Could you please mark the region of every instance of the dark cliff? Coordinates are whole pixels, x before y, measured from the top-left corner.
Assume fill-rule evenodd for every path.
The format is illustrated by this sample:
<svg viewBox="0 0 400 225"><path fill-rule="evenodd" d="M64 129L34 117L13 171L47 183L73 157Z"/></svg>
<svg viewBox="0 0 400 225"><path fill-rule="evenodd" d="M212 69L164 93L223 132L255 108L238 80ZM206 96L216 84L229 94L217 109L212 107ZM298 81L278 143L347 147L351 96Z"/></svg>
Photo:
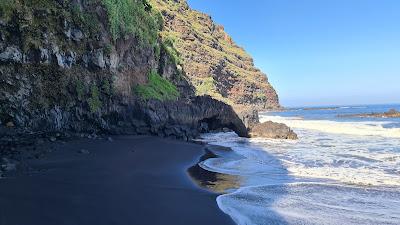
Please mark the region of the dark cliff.
<svg viewBox="0 0 400 225"><path fill-rule="evenodd" d="M246 128L230 106L206 96L202 97L195 97L195 89L191 84L190 79L177 61L174 45L160 38L159 34L163 28L163 16L145 0L126 0L117 1L105 0L1 0L0 5L0 138L11 143L10 132L14 135L24 133L69 131L81 133L149 134L189 139L196 136L199 132L225 127L229 127L244 137L248 134Z"/></svg>

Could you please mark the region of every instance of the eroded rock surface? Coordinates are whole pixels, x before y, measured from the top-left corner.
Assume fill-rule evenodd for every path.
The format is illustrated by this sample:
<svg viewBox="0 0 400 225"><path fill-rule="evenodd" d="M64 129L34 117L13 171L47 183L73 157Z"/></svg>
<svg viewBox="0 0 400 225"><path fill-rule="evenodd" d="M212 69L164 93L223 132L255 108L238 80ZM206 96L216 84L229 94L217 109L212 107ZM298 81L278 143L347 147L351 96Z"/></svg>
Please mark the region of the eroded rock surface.
<svg viewBox="0 0 400 225"><path fill-rule="evenodd" d="M178 52L181 63L195 89L198 94L206 94L234 106L243 107L249 106L254 109L258 109L279 108L279 100L276 92L269 82L267 76L261 71L255 67L252 57L242 48L236 44L232 38L225 32L224 27L215 23L209 15L191 9L186 0L173 1L169 0L151 0L152 5L158 9L163 15L165 23L165 28L161 34L163 38L174 43Z"/></svg>
<svg viewBox="0 0 400 225"><path fill-rule="evenodd" d="M250 132L250 136L253 137L259 137L277 139L291 139L293 140L298 139L297 134L286 125L281 123L277 123L270 121L266 121L268 122L260 123L251 128Z"/></svg>
<svg viewBox="0 0 400 225"><path fill-rule="evenodd" d="M168 2L167 9L158 7L160 15L142 1L134 1L142 15L153 26L143 27L145 33L157 34L153 37L142 37L143 33L131 33L120 30L117 36L111 26L109 14L101 0L27 1L12 4L8 1L1 4L10 4L0 9L0 148L1 152L11 152L14 147L34 144L37 136L45 140L60 140L52 134L66 133L89 134L91 138L97 134L144 134L178 138L188 140L203 132L227 128L244 137L248 136L248 128L253 127L258 119L257 112L253 110L236 113L232 107L243 106L254 109L279 107L277 95L265 76L254 67L251 57L235 44L220 26L215 25L209 16L190 10L185 1L158 1L157 5ZM152 100L143 100L135 90L140 85L149 84L149 71L156 71L158 75L176 87L179 96L174 99L166 101ZM172 43L165 35L170 32L179 32L178 42ZM160 17L164 20L164 27L159 27Z"/></svg>

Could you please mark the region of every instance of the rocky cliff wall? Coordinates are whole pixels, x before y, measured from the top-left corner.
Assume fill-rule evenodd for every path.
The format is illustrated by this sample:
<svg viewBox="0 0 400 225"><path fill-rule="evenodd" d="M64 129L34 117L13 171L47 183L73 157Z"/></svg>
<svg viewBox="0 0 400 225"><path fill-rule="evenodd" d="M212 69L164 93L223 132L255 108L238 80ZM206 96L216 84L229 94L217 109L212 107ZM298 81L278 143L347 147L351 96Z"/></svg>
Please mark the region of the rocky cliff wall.
<svg viewBox="0 0 400 225"><path fill-rule="evenodd" d="M47 133L66 131L81 133L149 134L189 139L196 136L201 131L225 127L230 127L243 136L247 135L247 130L230 106L208 97L195 97L195 91L184 71L176 61L173 45L159 38L158 34L162 28L162 17L145 1L139 0L135 1L125 0L117 1L99 0L1 0L0 7L0 139L3 148L16 141L23 134Z"/></svg>
<svg viewBox="0 0 400 225"><path fill-rule="evenodd" d="M253 59L246 53L244 49L235 44L231 37L224 31L224 27L215 23L210 16L205 14L191 9L188 5L186 0L151 0L150 2L162 13L165 23L165 28L162 33L163 39L173 43L177 50L178 56L180 63L186 72L198 95L208 94L214 97L238 108L248 107L252 108L262 109L279 108L279 101L277 93L268 81L267 76L254 66Z"/></svg>

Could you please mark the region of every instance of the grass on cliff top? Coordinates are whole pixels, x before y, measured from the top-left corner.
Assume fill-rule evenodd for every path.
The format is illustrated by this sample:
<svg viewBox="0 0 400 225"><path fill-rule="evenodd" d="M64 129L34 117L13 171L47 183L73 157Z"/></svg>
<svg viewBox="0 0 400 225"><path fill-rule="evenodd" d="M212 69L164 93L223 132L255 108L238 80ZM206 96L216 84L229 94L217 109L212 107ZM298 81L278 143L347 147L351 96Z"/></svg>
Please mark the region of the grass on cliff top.
<svg viewBox="0 0 400 225"><path fill-rule="evenodd" d="M8 20L9 20L11 16L13 11L17 6L15 0L0 0L0 18L2 18Z"/></svg>
<svg viewBox="0 0 400 225"><path fill-rule="evenodd" d="M147 44L154 45L157 41L158 33L163 23L162 18L158 12L154 11L149 3L145 0L102 0L103 5L107 8L110 30L114 40L119 38L123 38L127 35L132 34L138 37L141 42Z"/></svg>
<svg viewBox="0 0 400 225"><path fill-rule="evenodd" d="M155 71L150 71L148 79L148 83L144 85L138 85L134 88L134 92L141 98L146 100L155 99L163 101L166 100L174 100L178 98L179 97L179 93L176 87L176 86L166 79L162 77Z"/></svg>

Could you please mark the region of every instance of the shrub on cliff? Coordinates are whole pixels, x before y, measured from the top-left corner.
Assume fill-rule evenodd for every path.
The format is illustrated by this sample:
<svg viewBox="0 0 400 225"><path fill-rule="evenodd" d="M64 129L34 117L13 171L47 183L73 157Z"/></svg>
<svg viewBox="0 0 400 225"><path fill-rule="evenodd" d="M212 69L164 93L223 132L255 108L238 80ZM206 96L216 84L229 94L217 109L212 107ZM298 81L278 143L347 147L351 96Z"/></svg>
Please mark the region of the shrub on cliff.
<svg viewBox="0 0 400 225"><path fill-rule="evenodd" d="M128 34L132 34L138 37L141 42L146 44L155 45L157 42L158 32L162 21L158 21L161 19L154 13L153 15L150 5L146 1L140 0L102 0L102 2L106 8L108 13L108 17L110 28L110 30L114 40L121 38Z"/></svg>
<svg viewBox="0 0 400 225"><path fill-rule="evenodd" d="M12 14L12 13L16 6L16 2L13 0L1 0L0 3L0 18L7 20L9 20Z"/></svg>
<svg viewBox="0 0 400 225"><path fill-rule="evenodd" d="M176 86L166 79L162 77L155 71L150 71L148 79L148 83L144 85L138 85L134 88L134 92L141 98L146 100L153 99L162 100L160 101L167 100L174 100L178 98L179 97L179 93L176 87Z"/></svg>
<svg viewBox="0 0 400 225"><path fill-rule="evenodd" d="M175 47L176 38L172 36L165 37L162 43L162 47L167 54L169 55L169 60L172 62L170 63L177 64L175 65L181 64L182 59L181 61L180 55Z"/></svg>
<svg viewBox="0 0 400 225"><path fill-rule="evenodd" d="M98 87L96 85L92 85L91 90L91 96L88 100L88 105L89 103L90 110L92 113L96 112L101 108L102 104L101 100L100 99L100 93Z"/></svg>

